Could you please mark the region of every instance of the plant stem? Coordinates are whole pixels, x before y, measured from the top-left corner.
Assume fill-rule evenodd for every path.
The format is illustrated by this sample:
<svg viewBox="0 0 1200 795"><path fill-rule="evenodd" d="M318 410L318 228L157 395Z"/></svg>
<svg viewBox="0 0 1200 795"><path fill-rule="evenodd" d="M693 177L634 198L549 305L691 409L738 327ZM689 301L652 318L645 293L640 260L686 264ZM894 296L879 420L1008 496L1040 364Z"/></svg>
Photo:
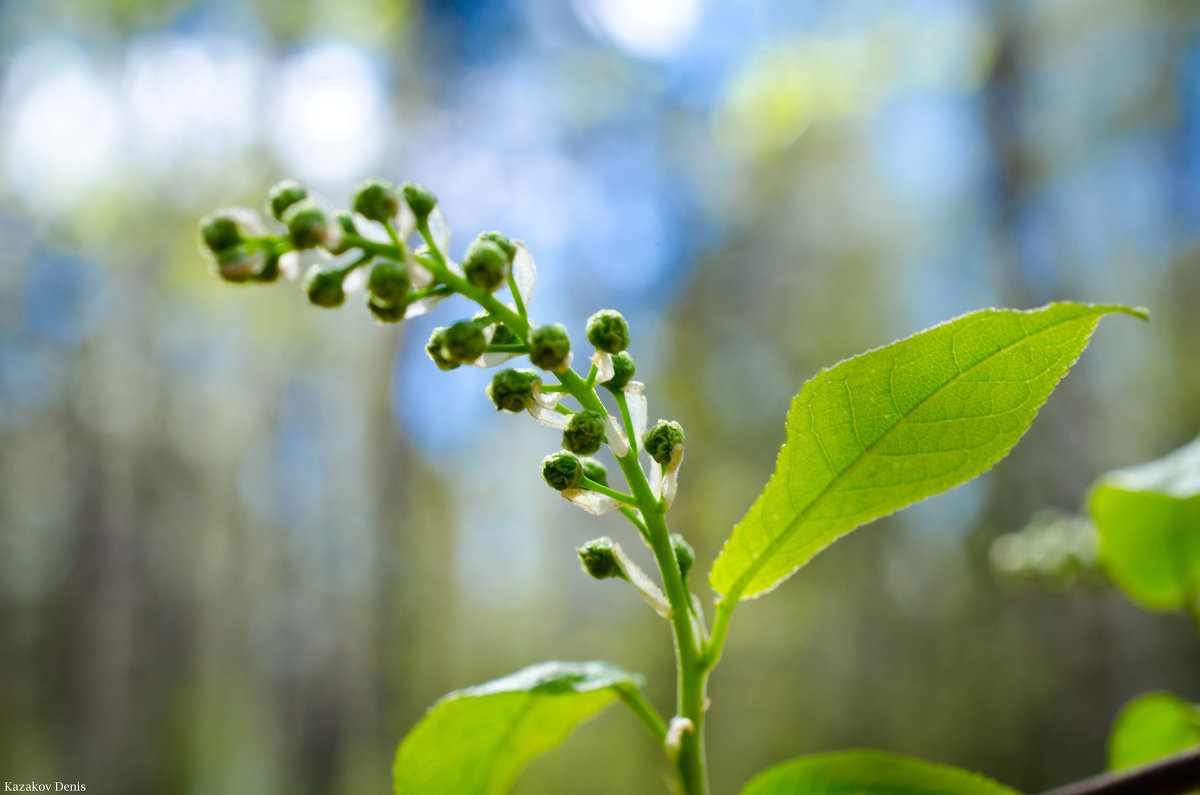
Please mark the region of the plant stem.
<svg viewBox="0 0 1200 795"><path fill-rule="evenodd" d="M507 279L507 283L514 300L514 303L517 309L517 313L523 318L527 318L528 314L514 276L511 267Z"/></svg>
<svg viewBox="0 0 1200 795"><path fill-rule="evenodd" d="M642 695L640 689L632 685L624 685L616 688L618 694L628 707L650 732L658 744L662 745L667 733L667 724L654 708Z"/></svg>
<svg viewBox="0 0 1200 795"><path fill-rule="evenodd" d="M585 477L582 483L582 488L600 493L613 498L622 503L629 505L636 505L635 499L628 495Z"/></svg>

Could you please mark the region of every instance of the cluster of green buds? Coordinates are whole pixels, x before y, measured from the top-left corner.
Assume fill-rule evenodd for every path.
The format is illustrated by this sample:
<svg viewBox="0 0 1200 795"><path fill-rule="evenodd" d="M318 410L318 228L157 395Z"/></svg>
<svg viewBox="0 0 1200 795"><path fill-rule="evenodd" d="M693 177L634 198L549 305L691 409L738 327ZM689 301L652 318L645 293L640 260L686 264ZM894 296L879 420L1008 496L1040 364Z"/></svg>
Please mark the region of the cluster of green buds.
<svg viewBox="0 0 1200 795"><path fill-rule="evenodd" d="M299 181L285 180L271 188L265 204L266 218L247 208L219 209L201 222L201 243L219 277L234 283L274 282L280 278L299 279L310 304L328 308L341 306L349 295L363 290L368 312L381 323L394 323L426 313L450 295L459 294L479 304L481 312L433 330L425 350L438 369L452 370L462 366L493 367L517 356L527 356L531 367L498 369L486 393L500 412L528 412L537 422L561 432L561 449L542 461L543 480L572 503L597 516L619 509L649 540L645 512L665 512L673 502L685 438L679 423L662 419L649 428L644 385L636 379L628 322L619 312L605 308L588 318L584 336L593 350L586 376L572 369L574 354L569 330L560 323L534 324L527 313L536 279L535 265L525 245L498 232L483 232L468 244L460 263L451 258L449 228L433 193L410 181L397 186L382 179L369 179L358 185L348 209L336 210ZM592 457L607 446L628 480L637 478L641 500L610 487L606 467ZM630 581L661 613L666 602L652 582L620 555L621 578ZM670 546L684 578L694 559L690 545L673 535ZM573 410L563 403L564 396L579 403ZM506 285L511 301L496 295ZM597 387L609 393L607 406ZM311 260L302 274L301 257ZM641 452L650 459L643 469Z"/></svg>
<svg viewBox="0 0 1200 795"><path fill-rule="evenodd" d="M265 204L266 218L250 208L234 207L218 210L201 221L201 245L220 277L234 283L274 282L280 278L298 279L310 304L331 309L343 305L348 295L363 289L367 309L379 322L392 323L423 314L454 291L436 279L426 261L438 243L431 232L424 248L411 249L407 242L419 228L430 229L430 221L441 230L438 240L449 238L433 193L410 181L396 187L383 179L367 179L355 190L350 209L335 209L300 182L287 179L270 188ZM310 261L301 275L302 257Z"/></svg>

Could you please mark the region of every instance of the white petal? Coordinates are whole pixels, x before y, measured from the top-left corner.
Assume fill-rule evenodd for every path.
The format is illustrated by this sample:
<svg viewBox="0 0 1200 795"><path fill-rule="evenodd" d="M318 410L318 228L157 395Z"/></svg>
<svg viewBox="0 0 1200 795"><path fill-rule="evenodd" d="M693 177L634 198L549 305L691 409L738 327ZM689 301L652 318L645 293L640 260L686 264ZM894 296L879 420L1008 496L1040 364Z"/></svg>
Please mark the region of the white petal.
<svg viewBox="0 0 1200 795"><path fill-rule="evenodd" d="M446 219L439 204L434 208L429 217L430 232L437 247L445 259L449 260L450 230Z"/></svg>
<svg viewBox="0 0 1200 795"><path fill-rule="evenodd" d="M343 284L343 289L346 295L351 295L356 293L364 288L368 280L367 268L357 268L348 275Z"/></svg>
<svg viewBox="0 0 1200 795"><path fill-rule="evenodd" d="M521 354L515 353L494 352L492 353L484 353L477 359L471 363L474 367L485 368L492 367L503 363Z"/></svg>
<svg viewBox="0 0 1200 795"><path fill-rule="evenodd" d="M606 352L597 350L590 359L591 363L597 368L597 374L595 382L601 384L606 382L612 379L614 375L614 368L612 359L612 355Z"/></svg>
<svg viewBox="0 0 1200 795"><path fill-rule="evenodd" d="M620 421L615 417L609 414L605 421L605 429L606 437L613 455L619 458L625 456L629 451L630 447L628 439L624 431L621 427Z"/></svg>
<svg viewBox="0 0 1200 795"><path fill-rule="evenodd" d="M355 212L353 215L355 227L358 231L360 236L377 243L388 244L392 243L391 239L384 228L381 224Z"/></svg>
<svg viewBox="0 0 1200 795"><path fill-rule="evenodd" d="M323 245L328 250L335 251L339 249L345 234L339 223L338 223L331 218L327 224L325 239Z"/></svg>
<svg viewBox="0 0 1200 795"><path fill-rule="evenodd" d="M597 492L584 489L567 489L560 492L569 501L580 507L588 513L594 516L601 516L613 510L621 505L620 501L612 497Z"/></svg>
<svg viewBox="0 0 1200 795"><path fill-rule="evenodd" d="M538 404L549 409L554 409L563 397L563 393L559 392L542 392L540 383L535 383L534 390L534 397Z"/></svg>
<svg viewBox="0 0 1200 795"><path fill-rule="evenodd" d="M409 248L405 246L404 255L405 263L409 271L411 283L414 288L419 289L426 287L433 283L433 275L428 269L417 261Z"/></svg>
<svg viewBox="0 0 1200 795"><path fill-rule="evenodd" d="M684 454L684 445L680 443L672 452L671 460L663 471L661 482L661 491L658 495L665 509L669 509L673 503L677 488L677 480L678 470L682 462Z"/></svg>
<svg viewBox="0 0 1200 795"><path fill-rule="evenodd" d="M648 407L647 400L644 394L644 383L637 381L632 381L623 389L626 399L636 440L640 443L647 430L648 420Z"/></svg>
<svg viewBox="0 0 1200 795"><path fill-rule="evenodd" d="M434 295L422 298L415 301L408 305L405 312L404 319L409 319L421 316L429 312L439 303L449 296L443 295Z"/></svg>
<svg viewBox="0 0 1200 795"><path fill-rule="evenodd" d="M416 230L416 219L414 214L406 202L401 202L399 211L395 221L395 226L398 236L401 241L406 243Z"/></svg>
<svg viewBox="0 0 1200 795"><path fill-rule="evenodd" d="M251 248L247 246L237 250L237 258L227 258L218 266L221 273L227 278L243 278L252 277L260 271L266 262L266 252L260 248Z"/></svg>
<svg viewBox="0 0 1200 795"><path fill-rule="evenodd" d="M649 605L650 604L661 617L670 619L673 614L669 601L657 584L623 551L619 544L613 543L613 554L618 566L625 575L628 581Z"/></svg>
<svg viewBox="0 0 1200 795"><path fill-rule="evenodd" d="M694 724L690 719L676 716L670 721L664 743L665 752L672 762L677 761L681 750L681 746L684 733L693 733L695 729Z"/></svg>
<svg viewBox="0 0 1200 795"><path fill-rule="evenodd" d="M253 237L261 237L267 235L267 230L259 213L249 208L238 206L219 208L213 215L227 215L243 228L244 232Z"/></svg>
<svg viewBox="0 0 1200 795"><path fill-rule="evenodd" d="M519 240L512 241L517 249L512 265L512 270L519 294L527 308L529 305L536 280L536 268L533 258L523 242Z"/></svg>
<svg viewBox="0 0 1200 795"><path fill-rule="evenodd" d="M565 428L567 419L566 415L561 414L553 410L540 405L535 405L527 410L538 422L549 427L560 430Z"/></svg>
<svg viewBox="0 0 1200 795"><path fill-rule="evenodd" d="M299 254L295 251L289 251L282 254L279 259L279 267L281 275L287 280L294 280L298 278L301 272L301 263Z"/></svg>

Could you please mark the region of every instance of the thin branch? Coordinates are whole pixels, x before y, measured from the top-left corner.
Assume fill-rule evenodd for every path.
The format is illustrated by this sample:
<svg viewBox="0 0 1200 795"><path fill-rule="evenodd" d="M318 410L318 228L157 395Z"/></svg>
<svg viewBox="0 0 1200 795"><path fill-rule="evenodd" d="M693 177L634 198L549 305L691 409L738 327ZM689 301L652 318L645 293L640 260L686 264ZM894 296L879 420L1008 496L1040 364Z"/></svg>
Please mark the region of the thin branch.
<svg viewBox="0 0 1200 795"><path fill-rule="evenodd" d="M1048 792L1043 795L1180 795L1200 788L1200 746L1127 771L1105 774L1061 787Z"/></svg>

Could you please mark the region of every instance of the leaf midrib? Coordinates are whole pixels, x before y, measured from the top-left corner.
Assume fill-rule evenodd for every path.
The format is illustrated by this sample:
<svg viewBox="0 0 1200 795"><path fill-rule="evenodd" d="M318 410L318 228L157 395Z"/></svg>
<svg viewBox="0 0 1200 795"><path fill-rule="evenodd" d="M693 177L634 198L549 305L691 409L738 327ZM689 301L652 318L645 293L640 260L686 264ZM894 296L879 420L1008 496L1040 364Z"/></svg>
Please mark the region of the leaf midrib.
<svg viewBox="0 0 1200 795"><path fill-rule="evenodd" d="M780 534L772 539L760 554L756 556L728 593L722 595L722 599L739 600L742 594L776 548L788 539L798 525L805 521L814 510L821 505L833 489L859 465L875 448L886 440L909 417L944 390L980 365L1043 333L1084 317L1096 316L1112 310L1093 307L1093 312L1074 316L1027 334L1007 345L1000 348L964 369L959 368L959 372L917 403L871 444L864 447L860 455L841 471L800 511ZM813 429L814 435L820 444L820 438Z"/></svg>

